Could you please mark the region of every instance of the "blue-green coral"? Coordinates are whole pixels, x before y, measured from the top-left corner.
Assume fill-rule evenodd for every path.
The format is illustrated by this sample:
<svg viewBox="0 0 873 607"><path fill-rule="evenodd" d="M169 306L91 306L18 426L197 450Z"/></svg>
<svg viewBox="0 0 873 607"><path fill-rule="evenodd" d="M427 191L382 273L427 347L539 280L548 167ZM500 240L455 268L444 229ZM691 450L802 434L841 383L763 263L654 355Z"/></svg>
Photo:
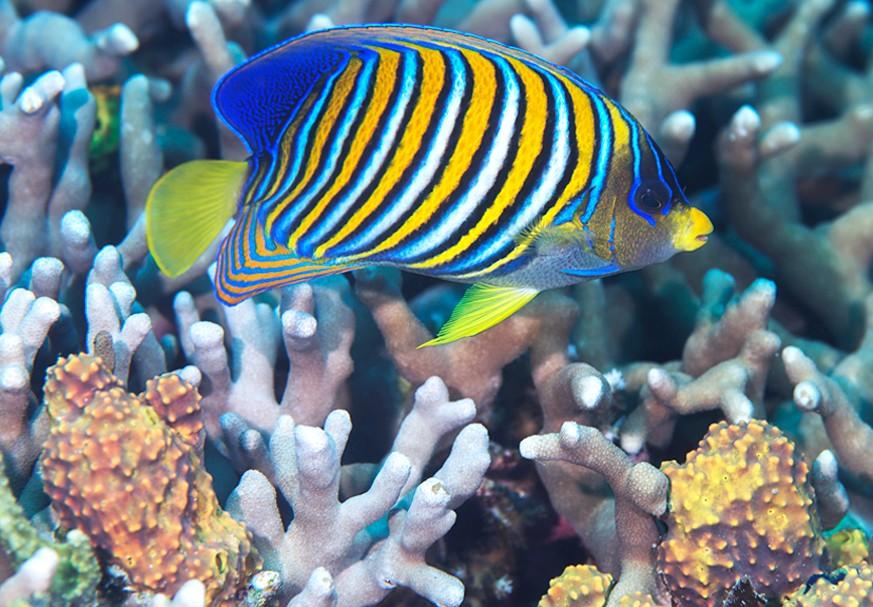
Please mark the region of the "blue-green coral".
<svg viewBox="0 0 873 607"><path fill-rule="evenodd" d="M41 548L48 547L58 554L57 570L52 580L49 596L44 598L48 605L60 607L66 605L77 607L92 605L96 599L96 587L102 576L101 569L88 537L77 529L62 533L59 539L37 529L27 517L10 488L8 480L2 470L3 457L0 453L0 560L14 567L22 564Z"/></svg>

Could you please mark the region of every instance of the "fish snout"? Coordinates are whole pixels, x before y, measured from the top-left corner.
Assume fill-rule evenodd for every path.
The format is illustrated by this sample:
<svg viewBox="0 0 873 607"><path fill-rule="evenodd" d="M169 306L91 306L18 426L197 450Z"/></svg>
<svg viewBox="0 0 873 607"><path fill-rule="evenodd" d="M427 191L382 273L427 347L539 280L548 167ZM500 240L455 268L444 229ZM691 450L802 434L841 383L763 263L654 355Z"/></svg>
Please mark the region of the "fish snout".
<svg viewBox="0 0 873 607"><path fill-rule="evenodd" d="M688 210L684 213L680 226L674 238L674 247L680 251L693 251L698 249L706 243L709 235L713 232L714 227L710 219L705 213L694 207L688 207Z"/></svg>

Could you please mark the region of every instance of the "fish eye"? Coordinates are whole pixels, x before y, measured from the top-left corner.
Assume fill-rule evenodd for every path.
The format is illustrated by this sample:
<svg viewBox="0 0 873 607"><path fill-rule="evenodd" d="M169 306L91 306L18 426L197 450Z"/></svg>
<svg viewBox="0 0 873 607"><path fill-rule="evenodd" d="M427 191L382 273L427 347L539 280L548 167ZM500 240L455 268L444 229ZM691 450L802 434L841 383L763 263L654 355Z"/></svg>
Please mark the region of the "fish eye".
<svg viewBox="0 0 873 607"><path fill-rule="evenodd" d="M669 198L669 192L666 186L659 181L647 181L640 185L635 193L634 202L636 207L643 212L650 214L657 213L663 210L667 205Z"/></svg>

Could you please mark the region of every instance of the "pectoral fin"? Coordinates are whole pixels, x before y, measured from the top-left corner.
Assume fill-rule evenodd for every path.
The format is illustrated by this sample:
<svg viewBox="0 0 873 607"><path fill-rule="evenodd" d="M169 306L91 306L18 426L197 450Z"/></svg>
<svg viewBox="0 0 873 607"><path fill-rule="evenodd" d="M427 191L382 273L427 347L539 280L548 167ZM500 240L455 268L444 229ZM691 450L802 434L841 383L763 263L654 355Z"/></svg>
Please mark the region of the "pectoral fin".
<svg viewBox="0 0 873 607"><path fill-rule="evenodd" d="M418 347L424 347L445 344L462 338L476 335L497 324L512 315L535 297L539 291L530 288L502 287L477 283L469 288L454 309L449 319L440 330L435 338Z"/></svg>

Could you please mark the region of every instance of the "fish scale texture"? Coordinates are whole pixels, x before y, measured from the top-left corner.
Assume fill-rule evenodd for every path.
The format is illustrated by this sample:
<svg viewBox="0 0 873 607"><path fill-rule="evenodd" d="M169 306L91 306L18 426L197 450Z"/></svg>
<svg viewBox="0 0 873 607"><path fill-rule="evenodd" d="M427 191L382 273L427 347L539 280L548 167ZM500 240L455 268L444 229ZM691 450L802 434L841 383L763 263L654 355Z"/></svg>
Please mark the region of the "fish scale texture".
<svg viewBox="0 0 873 607"><path fill-rule="evenodd" d="M785 603L785 607L873 607L873 567L865 563L860 565L847 568L843 570L844 576L836 584L825 578L819 578L808 588L804 587L795 592Z"/></svg>
<svg viewBox="0 0 873 607"><path fill-rule="evenodd" d="M712 425L696 450L689 453L685 463L665 462L661 468L671 481L671 500L666 520L668 531L657 550L658 570L678 607L718 607L730 588L745 575L749 578L757 592L773 597L783 597L818 572L823 550L823 542L813 504L813 493L808 480L808 466L796 452L794 445L776 428L762 421L753 421L729 426L726 422Z"/></svg>
<svg viewBox="0 0 873 607"><path fill-rule="evenodd" d="M173 594L187 579L200 579L207 588L207 604L219 606L238 605L237 598L260 563L247 530L219 507L199 449L199 396L195 389L172 374L151 379L143 396L129 394L98 358L82 355L62 359L46 373L45 398L52 425L42 461L45 489L63 526L82 529L128 576L133 589Z"/></svg>

